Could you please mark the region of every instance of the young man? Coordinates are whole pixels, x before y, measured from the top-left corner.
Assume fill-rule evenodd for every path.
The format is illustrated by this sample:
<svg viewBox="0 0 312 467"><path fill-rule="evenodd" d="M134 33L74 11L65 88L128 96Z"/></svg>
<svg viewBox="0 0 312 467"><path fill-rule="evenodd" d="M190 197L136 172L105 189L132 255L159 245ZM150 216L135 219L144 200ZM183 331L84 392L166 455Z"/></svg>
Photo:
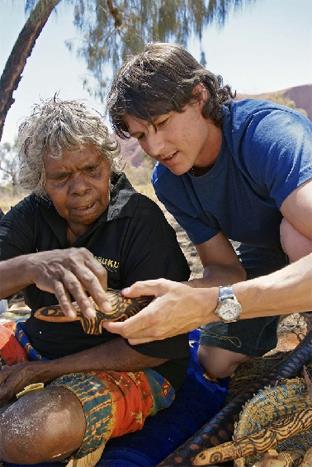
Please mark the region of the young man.
<svg viewBox="0 0 312 467"><path fill-rule="evenodd" d="M203 279L189 284L195 287L223 286L219 291L219 303L216 319L224 322L208 325L203 334L205 349L205 367L212 377L223 377L231 374L238 364L249 356L262 355L276 345L277 317L243 320L233 290L227 285L249 278L269 273L286 265L288 260L280 245L292 225L305 241L312 238L312 125L304 116L290 109L267 101L247 100L235 102L230 87L222 85L222 78L206 70L182 47L171 44L156 43L148 45L142 53L130 59L121 69L114 79L108 101L108 107L114 130L122 137L136 136L143 150L157 162L152 179L157 196L185 229L196 247L204 269ZM240 242L238 256L228 239ZM122 332L123 327L110 324L108 329ZM280 226L283 216L285 220L282 239L280 239ZM178 294L171 300L171 306L178 305L179 299Z"/></svg>

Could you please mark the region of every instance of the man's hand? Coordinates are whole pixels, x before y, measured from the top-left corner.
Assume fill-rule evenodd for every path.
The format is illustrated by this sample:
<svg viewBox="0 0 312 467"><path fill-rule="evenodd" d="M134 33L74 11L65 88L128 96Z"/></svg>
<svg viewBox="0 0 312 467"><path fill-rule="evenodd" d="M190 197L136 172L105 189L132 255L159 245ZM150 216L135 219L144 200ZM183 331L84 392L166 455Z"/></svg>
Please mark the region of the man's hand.
<svg viewBox="0 0 312 467"><path fill-rule="evenodd" d="M151 295L157 298L137 314L123 322L109 322L104 325L105 329L113 333L117 333L129 340L129 344L139 344L156 340L160 340L191 331L199 326L217 320L212 311L216 308L218 291L217 288L203 289L195 289L183 284L163 279L144 281L137 282L130 287L123 290L123 294L127 297L136 297L146 295Z"/></svg>
<svg viewBox="0 0 312 467"><path fill-rule="evenodd" d="M63 250L54 250L27 255L25 264L29 272L31 283L33 283L42 290L55 294L64 314L73 318L77 315L71 303L72 299L76 301L82 314L88 318L94 318L95 312L87 295L92 297L100 309L107 312L111 312L111 306L106 297L105 290L107 287L107 272L105 268L99 264L91 252L84 248L70 248Z"/></svg>

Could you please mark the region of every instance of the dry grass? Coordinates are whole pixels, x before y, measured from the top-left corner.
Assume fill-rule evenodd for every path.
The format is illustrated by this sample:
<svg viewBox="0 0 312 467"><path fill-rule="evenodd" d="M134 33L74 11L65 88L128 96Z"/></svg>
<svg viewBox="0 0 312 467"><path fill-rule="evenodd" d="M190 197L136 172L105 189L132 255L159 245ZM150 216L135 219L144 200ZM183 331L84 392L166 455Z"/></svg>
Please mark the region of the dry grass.
<svg viewBox="0 0 312 467"><path fill-rule="evenodd" d="M0 207L4 212L5 213L13 206L17 204L26 194L26 193L18 189L14 190L11 186L4 186L0 187Z"/></svg>
<svg viewBox="0 0 312 467"><path fill-rule="evenodd" d="M156 202L156 196L154 192L153 188L151 184L138 184L132 183L135 189L140 193L148 197L154 201Z"/></svg>
<svg viewBox="0 0 312 467"><path fill-rule="evenodd" d="M137 167L130 166L129 164L126 164L124 170L129 180L135 189L139 192L145 195L151 199L155 201L157 200L155 193L150 180L151 174L151 167L147 165L142 164L141 166Z"/></svg>
<svg viewBox="0 0 312 467"><path fill-rule="evenodd" d="M150 180L150 174L148 174L145 168L141 168L125 167L125 172L127 176L131 183L137 191L145 195L156 202L156 197L152 186ZM22 199L28 194L17 187L14 191L11 185L7 185L5 186L0 186L0 208L6 213L10 208L18 203Z"/></svg>

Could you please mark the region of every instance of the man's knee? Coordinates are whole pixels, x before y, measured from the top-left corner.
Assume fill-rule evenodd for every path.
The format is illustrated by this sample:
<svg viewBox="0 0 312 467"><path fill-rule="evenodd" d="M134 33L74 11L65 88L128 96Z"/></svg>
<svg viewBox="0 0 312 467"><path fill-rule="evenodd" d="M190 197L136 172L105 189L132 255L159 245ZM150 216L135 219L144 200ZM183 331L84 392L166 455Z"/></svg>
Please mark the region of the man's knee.
<svg viewBox="0 0 312 467"><path fill-rule="evenodd" d="M79 401L74 394L63 388L52 388L27 394L8 407L0 416L0 459L8 462L21 463L37 463L52 460L64 459L80 447L85 431L85 421L83 411Z"/></svg>
<svg viewBox="0 0 312 467"><path fill-rule="evenodd" d="M235 370L239 364L249 359L246 355L234 352L224 349L210 346L200 345L198 353L199 359L200 362L209 377L213 379L218 379L227 377L232 375Z"/></svg>
<svg viewBox="0 0 312 467"><path fill-rule="evenodd" d="M280 239L282 247L291 262L295 261L308 254L312 252L312 241L300 233L284 218L283 219L280 226Z"/></svg>

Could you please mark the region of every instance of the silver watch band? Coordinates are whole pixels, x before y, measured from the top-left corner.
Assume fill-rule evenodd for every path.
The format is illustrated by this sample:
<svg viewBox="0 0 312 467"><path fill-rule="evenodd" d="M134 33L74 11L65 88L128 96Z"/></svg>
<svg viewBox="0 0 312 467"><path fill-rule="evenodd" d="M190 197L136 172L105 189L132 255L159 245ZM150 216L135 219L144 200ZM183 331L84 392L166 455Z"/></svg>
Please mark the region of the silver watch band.
<svg viewBox="0 0 312 467"><path fill-rule="evenodd" d="M219 301L222 301L229 298L235 298L235 297L232 286L220 286L219 289Z"/></svg>

